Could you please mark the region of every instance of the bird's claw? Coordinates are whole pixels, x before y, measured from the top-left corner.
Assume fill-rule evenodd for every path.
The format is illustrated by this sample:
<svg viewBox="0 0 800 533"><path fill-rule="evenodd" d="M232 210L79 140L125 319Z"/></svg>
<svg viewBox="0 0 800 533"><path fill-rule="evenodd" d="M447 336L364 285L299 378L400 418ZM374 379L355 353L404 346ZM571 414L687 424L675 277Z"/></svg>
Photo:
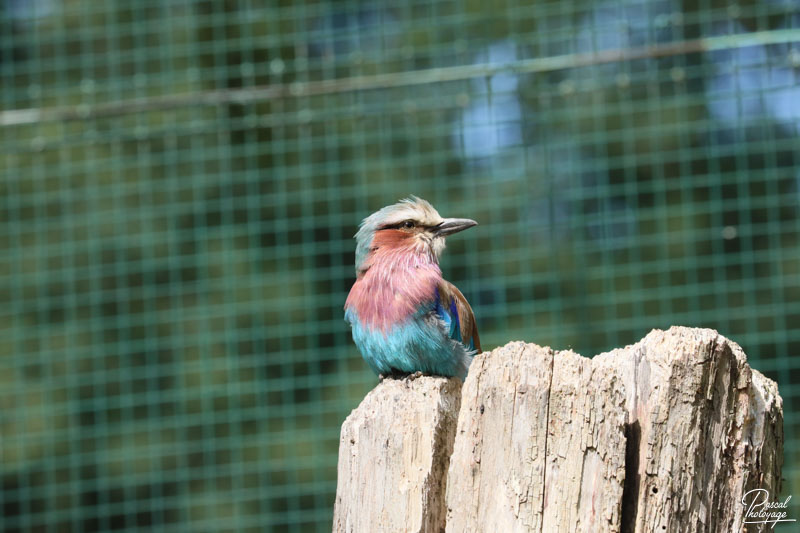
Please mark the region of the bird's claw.
<svg viewBox="0 0 800 533"><path fill-rule="evenodd" d="M416 371L416 372L407 374L400 372L393 371L386 374L378 374L379 382L382 382L388 379L397 380L413 381L414 380L425 375L422 371Z"/></svg>
<svg viewBox="0 0 800 533"><path fill-rule="evenodd" d="M408 375L406 378L408 381L412 381L424 375L421 371L418 371Z"/></svg>

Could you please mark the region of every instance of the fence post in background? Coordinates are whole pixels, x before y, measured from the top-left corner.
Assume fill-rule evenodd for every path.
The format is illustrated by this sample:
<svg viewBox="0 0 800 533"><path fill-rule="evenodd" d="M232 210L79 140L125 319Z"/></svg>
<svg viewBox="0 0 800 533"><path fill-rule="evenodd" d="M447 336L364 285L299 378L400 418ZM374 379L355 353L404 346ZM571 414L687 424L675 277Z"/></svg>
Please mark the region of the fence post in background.
<svg viewBox="0 0 800 533"><path fill-rule="evenodd" d="M675 327L667 331L654 330L639 343L588 359L569 351L561 352L516 341L476 357L462 391L457 381L432 378L410 382L385 382L369 395L342 426L334 531L360 532L375 531L501 531L505 532L598 531L624 532L768 531L770 524L746 525L742 499L751 489L766 489L771 501L779 501L783 438L782 402L775 383L749 367L740 347L712 330Z"/></svg>
<svg viewBox="0 0 800 533"><path fill-rule="evenodd" d="M338 476L333 532L381 532L400 531L437 532L445 530L445 482L454 439L461 396L461 380L436 377L421 377L416 379L388 379L379 384L347 418L342 426L339 449Z"/></svg>

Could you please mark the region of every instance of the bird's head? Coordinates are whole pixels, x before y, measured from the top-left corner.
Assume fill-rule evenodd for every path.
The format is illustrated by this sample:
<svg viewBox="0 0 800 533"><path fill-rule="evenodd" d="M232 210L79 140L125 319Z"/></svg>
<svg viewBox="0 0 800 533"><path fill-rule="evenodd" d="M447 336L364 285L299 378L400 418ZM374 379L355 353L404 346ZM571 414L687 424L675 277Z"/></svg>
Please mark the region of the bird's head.
<svg viewBox="0 0 800 533"><path fill-rule="evenodd" d="M418 253L428 253L436 261L445 247L445 237L477 225L474 220L457 218L442 218L430 203L413 195L397 203L383 208L363 220L355 237L357 241L356 258L356 273L360 274L366 271L369 257L380 249L403 249Z"/></svg>

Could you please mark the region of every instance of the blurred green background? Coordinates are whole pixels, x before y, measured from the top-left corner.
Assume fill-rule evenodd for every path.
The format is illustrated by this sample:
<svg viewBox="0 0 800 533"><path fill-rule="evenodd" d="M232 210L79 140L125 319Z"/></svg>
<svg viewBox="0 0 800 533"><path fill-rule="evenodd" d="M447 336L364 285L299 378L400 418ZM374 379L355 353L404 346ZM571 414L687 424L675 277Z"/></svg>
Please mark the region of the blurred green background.
<svg viewBox="0 0 800 533"><path fill-rule="evenodd" d="M0 0L0 418L2 531L328 531L332 520L339 425L376 382L351 341L341 308L353 280L354 232L363 216L412 193L430 200L444 216L475 218L481 226L451 239L442 268L473 304L485 350L518 339L590 355L638 341L650 330L675 324L714 328L742 345L753 366L779 382L784 401L786 434L784 495L795 494L789 516L799 519L800 283L800 4L794 0L692 1L378 1Z"/></svg>

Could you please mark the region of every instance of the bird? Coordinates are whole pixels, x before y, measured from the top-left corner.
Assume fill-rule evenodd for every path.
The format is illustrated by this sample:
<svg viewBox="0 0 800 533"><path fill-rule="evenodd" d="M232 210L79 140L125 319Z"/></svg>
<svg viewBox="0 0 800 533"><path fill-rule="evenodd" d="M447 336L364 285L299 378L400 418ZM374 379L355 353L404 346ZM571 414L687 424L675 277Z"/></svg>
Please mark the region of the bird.
<svg viewBox="0 0 800 533"><path fill-rule="evenodd" d="M473 310L459 289L443 278L439 258L445 247L445 237L478 225L474 220L463 218L442 218L429 202L413 195L377 211L364 219L354 237L356 241L355 267L356 279L345 302L345 318L351 327L353 339L369 367L382 379L390 376L413 375L432 375L465 378L474 355L482 350Z"/></svg>

